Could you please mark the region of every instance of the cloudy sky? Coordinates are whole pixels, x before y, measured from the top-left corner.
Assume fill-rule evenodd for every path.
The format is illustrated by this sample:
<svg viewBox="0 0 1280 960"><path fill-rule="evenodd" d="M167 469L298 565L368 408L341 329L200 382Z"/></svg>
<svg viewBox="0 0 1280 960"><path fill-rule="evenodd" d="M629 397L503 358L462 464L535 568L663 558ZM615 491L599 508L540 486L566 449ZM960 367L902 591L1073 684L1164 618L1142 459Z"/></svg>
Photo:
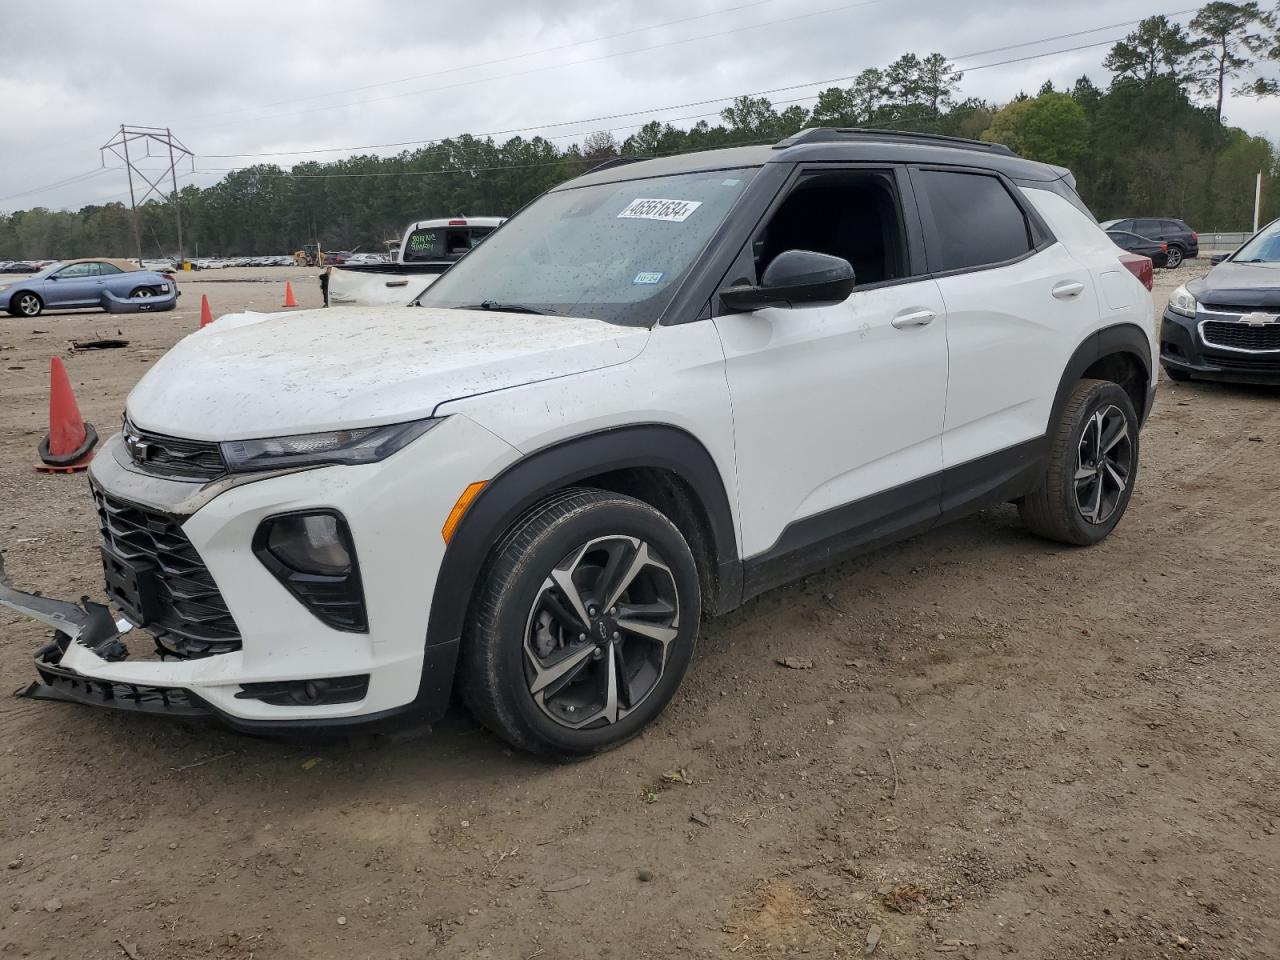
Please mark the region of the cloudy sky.
<svg viewBox="0 0 1280 960"><path fill-rule="evenodd" d="M405 0L288 4L220 0L216 3L151 6L146 13L75 3L7 4L0 12L4 51L0 70L0 211L39 205L56 208L129 199L123 169L101 171L99 148L121 123L169 126L198 157L179 183L212 184L224 170L266 160L281 163L343 157L351 147L425 140L464 132L492 133L528 127L567 144L596 129L612 128L619 141L648 118L690 124L701 113L710 121L732 95L792 87L769 95L776 104L796 100L809 107L816 90L908 51L945 53L967 69L960 93L1002 103L1021 89L1034 93L1046 78L1062 88L1084 73L1103 86L1108 76L1100 64L1108 46L1142 16L1188 12L1194 0L1153 5L1157 0L966 0L643 0L478 0L449 4ZM1227 120L1272 139L1280 135L1280 102L1231 98Z"/></svg>

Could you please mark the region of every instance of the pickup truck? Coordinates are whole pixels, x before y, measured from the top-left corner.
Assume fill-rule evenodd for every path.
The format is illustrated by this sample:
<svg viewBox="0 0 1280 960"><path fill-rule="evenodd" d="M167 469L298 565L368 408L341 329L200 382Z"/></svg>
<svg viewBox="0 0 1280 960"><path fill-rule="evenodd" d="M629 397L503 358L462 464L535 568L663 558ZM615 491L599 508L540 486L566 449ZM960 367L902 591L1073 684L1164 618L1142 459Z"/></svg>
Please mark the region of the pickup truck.
<svg viewBox="0 0 1280 960"><path fill-rule="evenodd" d="M326 304L343 305L376 305L408 303L434 282L440 275L497 228L505 220L501 216L423 220L411 224L405 229L395 261L359 264L349 262L328 272Z"/></svg>

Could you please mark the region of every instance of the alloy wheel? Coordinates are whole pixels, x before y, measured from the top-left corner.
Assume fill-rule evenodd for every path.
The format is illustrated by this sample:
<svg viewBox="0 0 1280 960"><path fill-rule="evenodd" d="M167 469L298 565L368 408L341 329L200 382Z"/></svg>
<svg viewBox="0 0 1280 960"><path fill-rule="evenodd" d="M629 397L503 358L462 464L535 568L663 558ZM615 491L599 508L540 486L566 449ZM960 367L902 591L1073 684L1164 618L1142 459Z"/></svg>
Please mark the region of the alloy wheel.
<svg viewBox="0 0 1280 960"><path fill-rule="evenodd" d="M652 546L638 538L619 535L597 538L569 553L553 568L540 587L527 621L523 643L525 675L530 695L539 708L556 723L574 729L602 727L622 720L648 697L661 681L668 661L668 649L679 633L680 604L675 580L670 567Z"/></svg>
<svg viewBox="0 0 1280 960"><path fill-rule="evenodd" d="M34 317L40 313L40 301L34 294L25 294L20 297L18 301L18 310L23 316Z"/></svg>
<svg viewBox="0 0 1280 960"><path fill-rule="evenodd" d="M1074 484L1077 507L1083 519L1092 524L1104 524L1111 518L1122 501L1132 475L1134 455L1133 442L1128 421L1124 413L1116 405L1109 405L1096 411L1086 423L1079 442Z"/></svg>
<svg viewBox="0 0 1280 960"><path fill-rule="evenodd" d="M1180 249L1172 246L1168 248L1166 266L1171 269L1177 267L1181 264L1183 257Z"/></svg>

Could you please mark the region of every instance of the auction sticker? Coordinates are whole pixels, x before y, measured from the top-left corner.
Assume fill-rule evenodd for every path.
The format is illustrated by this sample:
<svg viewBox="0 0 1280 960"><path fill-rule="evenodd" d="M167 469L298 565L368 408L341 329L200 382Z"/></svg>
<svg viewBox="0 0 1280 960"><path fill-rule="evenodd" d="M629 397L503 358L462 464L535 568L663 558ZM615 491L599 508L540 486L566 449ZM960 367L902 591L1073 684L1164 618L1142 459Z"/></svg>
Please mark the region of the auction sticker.
<svg viewBox="0 0 1280 960"><path fill-rule="evenodd" d="M659 284L664 274L662 272L651 272L638 272L633 281L633 285L654 285Z"/></svg>
<svg viewBox="0 0 1280 960"><path fill-rule="evenodd" d="M683 222L701 205L702 201L694 201L647 198L637 198L631 202L618 214L616 218L654 220L670 222Z"/></svg>

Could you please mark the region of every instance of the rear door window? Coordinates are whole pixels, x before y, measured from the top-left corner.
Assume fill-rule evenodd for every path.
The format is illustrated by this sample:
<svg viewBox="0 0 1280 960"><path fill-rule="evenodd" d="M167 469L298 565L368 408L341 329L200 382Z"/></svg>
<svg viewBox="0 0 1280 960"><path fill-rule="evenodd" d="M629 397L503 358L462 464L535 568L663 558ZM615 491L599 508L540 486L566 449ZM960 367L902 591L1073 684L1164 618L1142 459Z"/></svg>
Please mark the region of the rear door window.
<svg viewBox="0 0 1280 960"><path fill-rule="evenodd" d="M446 232L443 227L434 227L415 229L410 235L405 247L404 258L406 262L428 261L441 259L445 254Z"/></svg>
<svg viewBox="0 0 1280 960"><path fill-rule="evenodd" d="M1135 222L1135 232L1145 237L1152 238L1156 238L1160 236L1163 231L1160 221L1152 219L1140 219Z"/></svg>
<svg viewBox="0 0 1280 960"><path fill-rule="evenodd" d="M1034 247L1027 218L999 178L989 174L931 170L919 173L932 213L935 249L930 251L931 266L936 272L976 268L1010 261L1028 254Z"/></svg>

